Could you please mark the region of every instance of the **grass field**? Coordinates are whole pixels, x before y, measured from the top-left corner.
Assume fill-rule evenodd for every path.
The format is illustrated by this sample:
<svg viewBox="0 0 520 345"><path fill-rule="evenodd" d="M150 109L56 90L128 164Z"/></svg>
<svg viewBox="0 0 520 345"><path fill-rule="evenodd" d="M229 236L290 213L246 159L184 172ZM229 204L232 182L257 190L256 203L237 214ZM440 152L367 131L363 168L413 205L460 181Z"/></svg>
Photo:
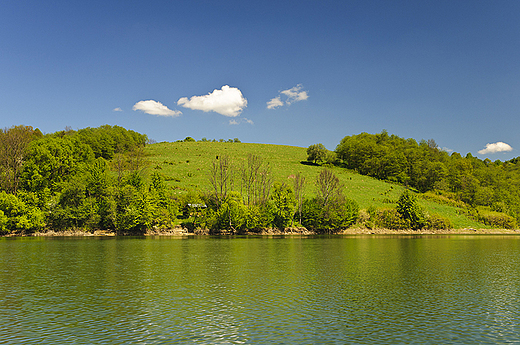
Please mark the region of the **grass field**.
<svg viewBox="0 0 520 345"><path fill-rule="evenodd" d="M210 188L209 177L210 167L217 157L228 156L236 167L246 163L249 154L257 155L270 165L274 182L287 182L292 184L292 176L299 173L306 177L305 195L310 198L316 193L314 183L317 176L324 167L306 164L306 148L280 145L241 143L187 142L175 142L173 143L158 143L149 145L145 148L151 171L159 171L166 179L167 185L173 189L174 193L182 194L189 190L206 190ZM347 169L332 167L333 171L345 186L344 194L359 203L361 209L366 209L373 205L378 208L385 207L394 207L396 202L404 187L361 175ZM457 213L456 207L436 203L429 200L420 200L421 205L430 213L437 213L450 219L457 228L488 228L488 226L477 222Z"/></svg>

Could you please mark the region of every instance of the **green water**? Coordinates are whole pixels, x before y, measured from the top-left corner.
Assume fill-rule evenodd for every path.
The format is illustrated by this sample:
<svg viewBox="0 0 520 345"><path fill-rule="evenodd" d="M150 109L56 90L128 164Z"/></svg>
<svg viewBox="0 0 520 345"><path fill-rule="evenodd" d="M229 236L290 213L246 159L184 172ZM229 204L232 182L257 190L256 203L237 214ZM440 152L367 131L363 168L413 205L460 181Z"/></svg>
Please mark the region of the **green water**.
<svg viewBox="0 0 520 345"><path fill-rule="evenodd" d="M520 236L374 237L334 237L294 237L102 238L0 238L0 344L159 344L182 343L205 344L243 344L446 343L501 343L520 342Z"/></svg>

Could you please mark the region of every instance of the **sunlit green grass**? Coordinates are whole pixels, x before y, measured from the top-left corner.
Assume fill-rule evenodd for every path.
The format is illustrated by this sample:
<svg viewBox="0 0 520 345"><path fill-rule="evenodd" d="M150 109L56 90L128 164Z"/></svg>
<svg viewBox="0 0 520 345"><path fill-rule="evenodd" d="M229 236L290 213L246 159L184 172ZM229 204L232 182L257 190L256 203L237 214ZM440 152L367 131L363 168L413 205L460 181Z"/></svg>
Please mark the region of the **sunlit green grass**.
<svg viewBox="0 0 520 345"><path fill-rule="evenodd" d="M236 168L246 163L249 154L253 154L262 158L265 163L269 163L273 178L273 182L284 182L292 184L294 175L299 173L306 178L306 184L305 193L307 197L315 196L315 179L324 167L306 164L306 148L290 146L262 144L240 143L186 142L175 142L173 143L159 143L146 146L147 157L151 163L149 169L160 173L167 179L166 183L178 195L185 193L189 190L210 190L209 176L211 165L217 158L226 155L230 158ZM358 203L361 209L368 209L371 205L378 208L385 207L395 207L395 203L405 187L361 175L349 170L337 167L331 168L344 186L344 194ZM452 221L456 228L485 228L486 226L457 213L456 207L439 204L428 200L420 200L420 204L430 213L436 213L448 218Z"/></svg>

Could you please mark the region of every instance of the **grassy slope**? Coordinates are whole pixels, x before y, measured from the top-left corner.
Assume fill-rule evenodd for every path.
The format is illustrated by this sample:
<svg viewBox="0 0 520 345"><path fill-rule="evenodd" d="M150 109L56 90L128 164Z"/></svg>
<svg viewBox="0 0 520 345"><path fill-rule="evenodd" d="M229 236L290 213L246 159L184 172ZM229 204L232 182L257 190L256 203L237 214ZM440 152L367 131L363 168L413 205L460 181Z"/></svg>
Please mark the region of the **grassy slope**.
<svg viewBox="0 0 520 345"><path fill-rule="evenodd" d="M285 181L292 183L290 176L299 172L306 177L306 194L309 198L315 194L314 181L323 167L303 164L306 160L306 149L299 147L263 144L237 143L187 142L178 143L160 143L148 145L146 149L147 156L152 163L150 168L159 172L167 178L167 184L180 194L190 189L209 189L209 170L216 156L228 155L237 166L246 162L249 154L255 154L270 164L273 175L273 181ZM334 173L338 176L345 186L345 195L359 203L361 209L366 209L372 205L376 207L394 207L396 201L403 190L402 186L391 184L369 177L360 175L347 169L332 167ZM457 214L457 208L420 199L421 204L428 212L440 214L451 219L456 228L488 228L484 225Z"/></svg>

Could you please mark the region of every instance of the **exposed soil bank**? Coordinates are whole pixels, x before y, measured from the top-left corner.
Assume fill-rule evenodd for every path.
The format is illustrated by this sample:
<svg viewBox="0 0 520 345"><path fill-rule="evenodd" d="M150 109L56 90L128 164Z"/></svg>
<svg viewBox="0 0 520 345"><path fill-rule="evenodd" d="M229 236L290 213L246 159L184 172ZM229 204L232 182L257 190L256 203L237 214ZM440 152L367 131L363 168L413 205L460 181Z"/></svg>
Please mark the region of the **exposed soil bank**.
<svg viewBox="0 0 520 345"><path fill-rule="evenodd" d="M177 227L172 229L150 230L144 233L134 233L114 232L106 230L99 230L92 233L78 230L38 232L31 233L23 232L15 232L3 235L2 237L63 237L82 236L86 237L105 236L178 236L209 235L209 231L205 230L197 230L193 233L189 233L185 228ZM515 234L520 235L520 229L459 229L437 230L402 230L380 229L354 228L339 231L333 234L348 235L439 235L462 234ZM288 228L283 231L276 229L264 229L259 232L250 232L240 233L240 235L314 235L318 233L309 231L305 228ZM221 235L233 235L229 232L222 232Z"/></svg>

